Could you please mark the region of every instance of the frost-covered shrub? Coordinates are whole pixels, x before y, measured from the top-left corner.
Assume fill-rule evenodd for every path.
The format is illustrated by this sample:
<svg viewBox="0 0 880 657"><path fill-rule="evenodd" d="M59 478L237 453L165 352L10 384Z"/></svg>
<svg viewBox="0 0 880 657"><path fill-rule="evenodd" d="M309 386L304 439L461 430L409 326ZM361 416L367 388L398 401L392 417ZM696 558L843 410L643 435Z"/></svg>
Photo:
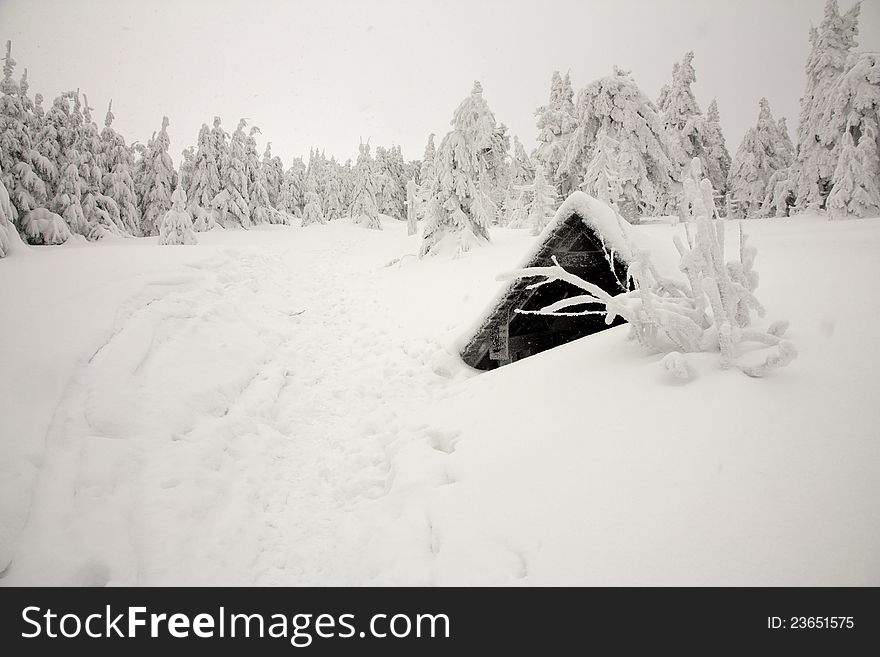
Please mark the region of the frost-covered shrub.
<svg viewBox="0 0 880 657"><path fill-rule="evenodd" d="M725 262L724 223L716 218L711 183L705 178L697 185L690 179L685 182L685 203L690 215L684 226L687 244L676 235L674 242L681 258L679 267L686 277L686 283L662 277L657 271L647 251L636 251L628 270L631 290L615 296L559 266L526 268L502 275L501 279L543 277L532 288L558 280L580 287L586 293L561 300L536 311L516 311L547 315L573 315L604 314L608 325L620 316L630 324L631 335L643 345L660 353L720 352L722 369L736 367L750 376L759 377L787 364L797 355L793 344L781 339L788 323L778 321L765 330L752 328L752 312L762 318L766 311L754 295L759 280L754 265L757 250L748 244L741 226L737 258ZM774 349L760 365L748 366L737 362L746 343L755 343ZM684 366L681 359L675 357L664 365L681 373ZM603 305L604 310L590 309L575 311L572 307ZM691 165L696 169L699 165L697 160Z"/></svg>
<svg viewBox="0 0 880 657"><path fill-rule="evenodd" d="M159 245L193 245L197 243L191 216L186 209L186 192L179 186L172 195L172 208L166 212L161 221L159 233Z"/></svg>
<svg viewBox="0 0 880 657"><path fill-rule="evenodd" d="M30 211L23 216L20 223L24 234L29 243L37 245L56 245L64 243L71 237L71 233L64 219L59 215L44 208L39 208Z"/></svg>

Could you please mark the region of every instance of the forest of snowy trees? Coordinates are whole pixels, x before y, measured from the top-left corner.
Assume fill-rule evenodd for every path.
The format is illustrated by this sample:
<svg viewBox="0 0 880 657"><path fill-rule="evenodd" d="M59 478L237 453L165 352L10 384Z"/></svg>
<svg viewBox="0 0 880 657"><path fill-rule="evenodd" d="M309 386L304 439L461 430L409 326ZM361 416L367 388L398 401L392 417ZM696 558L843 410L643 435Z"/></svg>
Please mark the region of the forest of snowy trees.
<svg viewBox="0 0 880 657"><path fill-rule="evenodd" d="M373 147L362 141L356 161L340 162L317 149L285 166L268 144L261 155L257 147L258 128L241 119L230 134L219 116L204 124L176 167L169 151L168 116L146 143L128 143L113 127L112 100L99 129L87 96L78 90L61 93L46 109L41 93L31 96L26 68L18 76L10 42L6 42L0 103L0 257L11 248L10 225L29 244L59 244L76 234L93 241L109 236L160 236L165 216L189 216L195 231L246 228L261 224L320 224L348 217L368 228L381 229L380 214L410 224L410 232L421 222L421 255L450 247L458 253L489 239L491 225L528 228L537 234L564 197L577 188L614 205L632 223L645 216L679 214L685 172L696 157L717 195L728 197L727 209L743 217L785 216L806 211L824 212L832 219L880 215L880 54L857 51L859 4L842 14L835 0L828 0L822 22L809 33L810 49L796 139L792 140L784 118L775 119L767 99L761 98L756 125L747 131L732 159L721 128L719 108L714 99L703 112L692 88L697 76L693 51L673 65L671 78L655 102L641 90L631 72L616 67L610 75L591 82L575 94L569 74L552 73L548 103L536 109L537 147L531 152L494 116L479 81L453 112L450 129L435 146L435 134L430 134L421 160L405 160L399 145Z"/></svg>

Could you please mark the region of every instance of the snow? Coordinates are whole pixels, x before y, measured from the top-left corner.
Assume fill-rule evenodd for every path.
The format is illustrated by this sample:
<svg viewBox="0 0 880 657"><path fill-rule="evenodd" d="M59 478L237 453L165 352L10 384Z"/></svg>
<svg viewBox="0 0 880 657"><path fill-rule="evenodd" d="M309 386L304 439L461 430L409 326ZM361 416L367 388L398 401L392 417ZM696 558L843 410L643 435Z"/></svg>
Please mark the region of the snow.
<svg viewBox="0 0 880 657"><path fill-rule="evenodd" d="M496 274L514 268L538 240L521 231L493 228L492 242L459 258L417 258L418 236L406 237L406 223L383 218L383 231L367 231L345 219L304 230L282 225L200 233L198 245L156 250L156 237L16 249L0 262L0 300L7 337L0 345L0 564L2 584L511 585L880 585L880 459L878 389L880 354L873 347L880 306L873 282L880 218L835 223L816 216L747 222L762 281L757 292L772 317L786 317L800 357L760 381L718 368L715 354L687 354L688 380L673 378L657 356L626 340L627 327L615 328L477 376L448 345L497 293ZM657 222L627 228L662 261L675 262L671 226Z"/></svg>

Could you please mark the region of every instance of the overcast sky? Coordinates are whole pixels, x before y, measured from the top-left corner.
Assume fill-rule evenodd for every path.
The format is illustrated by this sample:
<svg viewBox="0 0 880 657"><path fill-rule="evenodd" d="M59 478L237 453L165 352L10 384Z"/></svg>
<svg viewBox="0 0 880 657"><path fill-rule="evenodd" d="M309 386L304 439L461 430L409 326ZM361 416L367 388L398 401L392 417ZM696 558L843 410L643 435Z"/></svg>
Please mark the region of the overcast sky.
<svg viewBox="0 0 880 657"><path fill-rule="evenodd" d="M598 77L610 74L614 64L631 70L642 89L653 99L685 51L695 50L696 96L703 110L716 95L730 152L734 152L745 130L756 120L759 97L767 96L776 115L786 115L792 134L796 130L810 25L821 22L825 0L437 0L323 0L319 2L292 0L0 0L0 40L13 39L13 58L29 69L31 93L42 92L48 105L57 93L78 87L87 94L100 126L110 97L114 100L115 126L129 141L146 141L167 113L175 164L183 148L195 143L200 125L218 114L230 133L241 116L263 129L262 147L268 138L286 165L315 145L342 160L356 157L359 137L371 138L371 145L399 143L407 159L420 158L428 133L446 134L454 107L470 92L474 78L482 81L485 97L497 116L531 149L535 143L534 109L547 101L552 70L569 70L576 91ZM880 0L864 0L860 22L859 50L880 50ZM840 0L845 10L853 1Z"/></svg>

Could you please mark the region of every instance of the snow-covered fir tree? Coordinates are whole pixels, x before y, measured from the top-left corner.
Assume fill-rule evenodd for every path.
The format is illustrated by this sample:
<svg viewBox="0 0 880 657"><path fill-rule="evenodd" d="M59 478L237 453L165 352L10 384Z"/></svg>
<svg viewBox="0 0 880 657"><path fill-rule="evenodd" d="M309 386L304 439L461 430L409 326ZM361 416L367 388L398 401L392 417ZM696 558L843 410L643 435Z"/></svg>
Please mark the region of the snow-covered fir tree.
<svg viewBox="0 0 880 657"><path fill-rule="evenodd" d="M352 161L349 157L344 164L339 169L340 181L342 194L341 195L342 207L343 209L342 214L346 214L347 210L350 206L352 201L352 193L354 184L353 167Z"/></svg>
<svg viewBox="0 0 880 657"><path fill-rule="evenodd" d="M317 192L317 185L314 174L309 174L306 180L305 187L305 205L302 215L302 228L314 224L325 224L325 218L321 206L321 200Z"/></svg>
<svg viewBox="0 0 880 657"><path fill-rule="evenodd" d="M6 43L6 55L4 59L3 78L0 84L0 167L3 171L2 180L10 195L15 212L12 220L15 224L20 216L29 211L38 207L45 207L48 201L48 192L45 178L49 178L54 168L54 163L45 162L37 157L38 153L32 147L30 127L34 120L25 102L26 98L12 76L16 63L11 54L11 41Z"/></svg>
<svg viewBox="0 0 880 657"><path fill-rule="evenodd" d="M278 201L281 191L282 180L284 173L283 163L279 157L272 155L271 148L271 142L267 142L262 161L262 168L270 203L273 208L278 208Z"/></svg>
<svg viewBox="0 0 880 657"><path fill-rule="evenodd" d="M368 228L381 230L382 226L379 217L379 212L376 201L377 189L377 178L374 171L374 165L370 152L369 142L359 144L359 154L353 172L352 200L349 210L349 214L355 222Z"/></svg>
<svg viewBox="0 0 880 657"><path fill-rule="evenodd" d="M682 159L680 146L669 138L654 104L644 95L628 72L615 68L613 75L595 81L578 93L576 110L579 124L571 138L565 164L565 170L583 181L596 153L596 141L601 129L619 145L613 164L623 181L618 206L622 215L629 221L636 221L642 216L673 213L677 211Z"/></svg>
<svg viewBox="0 0 880 657"><path fill-rule="evenodd" d="M595 149L581 186L585 192L611 205L616 205L623 194L623 185L634 183L632 179L622 176L619 168L620 150L620 143L609 135L605 129L601 129L597 135ZM627 173L631 173L634 169L626 168Z"/></svg>
<svg viewBox="0 0 880 657"><path fill-rule="evenodd" d="M482 176L497 158L495 136L497 127L494 116L482 95L482 86L476 81L472 92L455 110L452 122L453 128L443 139L435 157L435 175L431 190L428 215L424 227L420 252L422 256L439 251L446 243L457 253L465 252L480 241L489 241L489 227L493 222L493 202L484 189Z"/></svg>
<svg viewBox="0 0 880 657"><path fill-rule="evenodd" d="M417 217L420 221L425 218L428 205L431 195L431 191L435 175L435 168L436 148L434 142L435 133L431 133L426 144L419 173L419 185L417 203Z"/></svg>
<svg viewBox="0 0 880 657"><path fill-rule="evenodd" d="M246 150L245 165L248 192L249 214L253 224L278 223L277 216L272 213L273 208L269 196L266 183L264 170L257 151L255 135L261 133L258 127L252 126L246 140Z"/></svg>
<svg viewBox="0 0 880 657"><path fill-rule="evenodd" d="M184 191L189 188L194 173L195 163L195 146L189 146L181 152L182 157L178 172L178 179L179 185Z"/></svg>
<svg viewBox="0 0 880 657"><path fill-rule="evenodd" d="M18 237L13 221L15 217L16 212L12 204L7 190L3 181L2 168L0 168L0 258L8 256L14 247Z"/></svg>
<svg viewBox="0 0 880 657"><path fill-rule="evenodd" d="M336 220L342 216L344 209L342 183L340 173L340 167L333 157L332 157L325 167L325 180L323 206L322 210L325 218L328 221Z"/></svg>
<svg viewBox="0 0 880 657"><path fill-rule="evenodd" d="M286 170L283 178L279 200L278 209L290 216L299 217L302 215L302 210L304 203L304 195L305 175L306 167L301 158L295 158L291 166Z"/></svg>
<svg viewBox="0 0 880 657"><path fill-rule="evenodd" d="M220 170L214 150L212 134L207 124L202 124L198 137L196 151L194 157L192 176L186 190L187 198L187 210L193 218L194 228L199 232L209 230L217 224L213 208L213 200L220 194L222 187L220 175Z"/></svg>
<svg viewBox="0 0 880 657"><path fill-rule="evenodd" d="M534 179L530 185L520 186L520 190L528 194L528 199L523 207L527 215L532 235L537 236L553 217L556 208L557 200L556 186L549 182L544 175L543 166L539 164L535 167Z"/></svg>
<svg viewBox="0 0 880 657"><path fill-rule="evenodd" d="M195 245L197 241L193 227L192 218L186 208L186 194L182 187L178 186L172 194L172 207L163 216L160 226L158 244L163 245Z"/></svg>
<svg viewBox="0 0 880 657"><path fill-rule="evenodd" d="M822 136L826 143L833 139L840 141L840 151L835 169L831 179L832 186L828 201L831 218L839 218L845 216L865 216L871 213L873 195L872 190L876 190L880 176L880 141L878 137L878 123L880 119L880 53L865 52L850 56L846 70L832 83L827 96L822 120L823 126ZM835 205L830 205L833 194Z"/></svg>
<svg viewBox="0 0 880 657"><path fill-rule="evenodd" d="M112 123L115 117L112 112L112 101L109 102L101 137L102 158L104 163L103 186L103 193L114 200L119 212L121 221L128 235L140 235L140 219L132 174L133 158L131 150L126 146L124 138L112 128Z"/></svg>
<svg viewBox="0 0 880 657"><path fill-rule="evenodd" d="M247 137L245 130L247 123L245 119L241 119L230 140L229 155L226 164L224 184L224 189L226 193L224 223L224 227L240 227L247 228L251 226L247 154Z"/></svg>
<svg viewBox="0 0 880 657"><path fill-rule="evenodd" d="M404 162L400 148L396 146L386 149L380 146L376 150L375 166L377 181L377 195L376 200L379 212L402 221L405 217L405 195Z"/></svg>
<svg viewBox="0 0 880 657"><path fill-rule="evenodd" d="M848 129L844 131L841 146L841 152L833 177L835 182L828 199L830 218L835 219L854 217L880 216L880 161L878 155L878 121L874 118L871 122L863 120L858 145L854 143L853 130Z"/></svg>
<svg viewBox="0 0 880 657"><path fill-rule="evenodd" d="M707 109L704 127L704 145L707 156L706 160L713 166L717 162L717 171L713 172L708 176L719 193L726 193L726 185L732 160L726 145L721 126L719 112L716 99L713 99ZM714 180L713 175L719 178Z"/></svg>
<svg viewBox="0 0 880 657"><path fill-rule="evenodd" d="M714 106L714 122L701 112L691 86L697 80L693 64L694 52L687 52L680 64L674 67L672 83L665 95L661 111L665 128L673 140L677 141L684 159L680 164L684 168L693 157L699 157L703 166L703 171L718 192L724 192L727 172L722 161L723 152L719 157L717 143L720 139L723 148L720 124L718 120L717 105Z"/></svg>
<svg viewBox="0 0 880 657"><path fill-rule="evenodd" d="M175 173L172 160L168 152L170 141L167 131L169 121L167 116L162 118L162 126L158 134L151 141L145 154L145 166L143 182L143 193L141 210L142 234L148 236L158 234L161 219L171 207Z"/></svg>
<svg viewBox="0 0 880 657"><path fill-rule="evenodd" d="M557 187L559 193L565 196L578 182L568 178L563 166L565 162L570 140L577 126L577 122L573 100L573 92L568 72L563 78L558 70L552 73L549 103L536 109L538 136L538 145L534 154L535 162L542 165L547 176Z"/></svg>
<svg viewBox="0 0 880 657"><path fill-rule="evenodd" d="M221 190L225 185L226 168L229 156L230 141L228 133L221 127L221 117L215 116L213 120L210 136L211 150L213 154L213 161L218 168L218 172L221 182Z"/></svg>
<svg viewBox="0 0 880 657"><path fill-rule="evenodd" d="M771 178L775 172L785 169L791 165L792 153L785 147L786 137L780 134L780 124L774 120L767 98L761 98L757 125L747 131L733 161L727 183L729 193L738 203L744 216L749 217L760 216Z"/></svg>
<svg viewBox="0 0 880 657"><path fill-rule="evenodd" d="M519 188L531 182L534 178L534 167L518 137L514 136L513 153L510 169L510 179L498 220L498 224L510 226L512 221L516 226L521 227L524 223L523 217L527 217L523 204L524 200L523 193Z"/></svg>
<svg viewBox="0 0 880 657"><path fill-rule="evenodd" d="M811 48L806 65L807 78L805 92L801 99L796 164L791 175L797 190L796 208L800 210L824 208L826 199L833 185L833 177L840 151L840 134L826 130L825 106L835 82L847 68L847 62L850 52L857 44L858 22L860 3L855 3L850 10L842 15L839 10L837 0L828 0L825 8L824 17L818 28L811 28L809 40Z"/></svg>
<svg viewBox="0 0 880 657"><path fill-rule="evenodd" d="M123 220L118 206L113 198L103 193L105 172L109 169L104 154L103 143L96 124L92 121L91 108L88 103L88 98L84 94L83 115L83 122L80 129L79 148L80 173L83 185L82 207L87 226L87 238L95 240L110 235L131 235Z"/></svg>
<svg viewBox="0 0 880 657"><path fill-rule="evenodd" d="M407 220L407 236L415 235L418 231L416 210L417 202L418 187L414 178L407 181L407 200L406 204Z"/></svg>

